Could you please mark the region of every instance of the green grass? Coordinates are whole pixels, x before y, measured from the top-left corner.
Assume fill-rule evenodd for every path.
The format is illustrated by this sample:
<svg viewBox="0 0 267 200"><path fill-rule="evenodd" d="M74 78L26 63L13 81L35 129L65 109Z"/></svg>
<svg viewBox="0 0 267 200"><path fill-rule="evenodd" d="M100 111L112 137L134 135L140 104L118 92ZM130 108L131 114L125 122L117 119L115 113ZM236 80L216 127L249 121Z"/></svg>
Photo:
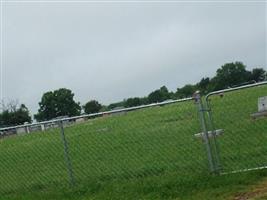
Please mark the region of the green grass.
<svg viewBox="0 0 267 200"><path fill-rule="evenodd" d="M202 141L194 137L194 134L200 132L200 127L196 107L193 101L164 106L151 108L131 112L121 115L98 118L90 120L85 123L64 128L69 147L69 152L72 163L75 180L75 186L69 187L68 175L65 164L63 146L59 129L52 129L48 131L25 135L4 138L0 140L0 199L137 199L225 199L230 198L238 191L245 191L249 185L254 184L265 177L267 172L265 170L253 172L220 176L209 176L205 147ZM215 127L225 129L225 134L218 139L221 155L221 161L223 168L223 172L263 166L267 165L267 119L262 119L254 121L250 119L250 114L257 111L257 97L262 96L267 96L267 86L228 93L222 98L217 96L211 97L211 102Z"/></svg>
<svg viewBox="0 0 267 200"><path fill-rule="evenodd" d="M267 122L266 118L254 120L250 117L250 114L257 112L258 97L263 96L267 96L267 87L265 86L256 88L252 88L244 90L236 91L232 93L225 94L223 98L217 96L211 97L211 105L213 112L213 116L215 127L225 129L225 135L218 139L221 151L221 158L224 171L228 171L239 170L245 168L253 168L263 166L267 166L267 144L266 146L267 138Z"/></svg>

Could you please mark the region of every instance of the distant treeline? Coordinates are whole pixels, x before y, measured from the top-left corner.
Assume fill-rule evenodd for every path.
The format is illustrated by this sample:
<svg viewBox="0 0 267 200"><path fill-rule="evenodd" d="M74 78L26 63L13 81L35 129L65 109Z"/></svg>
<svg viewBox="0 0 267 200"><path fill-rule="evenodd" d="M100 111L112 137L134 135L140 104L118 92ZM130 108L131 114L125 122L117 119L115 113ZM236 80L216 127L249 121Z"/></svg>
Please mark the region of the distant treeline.
<svg viewBox="0 0 267 200"><path fill-rule="evenodd" d="M173 92L168 90L167 86L163 86L144 97L132 97L119 102L113 103L107 106L101 104L95 100L91 100L81 106L79 102L74 102L74 93L70 90L65 88L61 88L57 90L44 93L39 104L39 108L38 113L33 116L38 121L49 120L61 116L72 116L79 115L82 113L88 114L111 110L124 107L130 107L149 104L159 102L161 102L172 99L179 99L189 97L198 89L203 95L213 91L255 82L258 82L266 80L266 71L260 67L252 69L251 71L247 70L245 65L241 62L235 62L233 63L226 63L217 70L214 77L205 77L195 84L187 84ZM13 104L9 102L8 106L2 106L3 111L0 115L0 127L17 125L32 121L27 107L23 104L19 107L18 104Z"/></svg>
<svg viewBox="0 0 267 200"><path fill-rule="evenodd" d="M233 63L227 63L217 70L215 76L211 78L207 77L202 78L198 83L194 84L188 84L178 89L174 92L168 90L166 86L162 86L162 87L152 92L146 97L135 97L126 99L120 102L110 104L107 108L108 110L113 109L117 107L131 107L140 105L153 103L165 101L171 99L179 99L189 97L191 97L194 92L198 90L204 95L212 91L219 90L231 87L235 87L240 85L263 81L266 79L266 71L262 68L255 68L251 70L253 71L246 70L246 66L241 62L237 62Z"/></svg>

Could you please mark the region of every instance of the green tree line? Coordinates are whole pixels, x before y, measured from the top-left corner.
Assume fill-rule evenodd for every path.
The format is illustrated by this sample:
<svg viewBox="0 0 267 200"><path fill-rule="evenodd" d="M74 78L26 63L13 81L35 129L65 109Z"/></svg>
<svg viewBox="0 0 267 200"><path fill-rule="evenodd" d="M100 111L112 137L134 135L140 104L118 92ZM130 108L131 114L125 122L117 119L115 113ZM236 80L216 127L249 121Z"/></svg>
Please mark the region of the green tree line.
<svg viewBox="0 0 267 200"><path fill-rule="evenodd" d="M177 88L176 92L169 91L167 87L163 86L160 88L152 92L146 97L141 98L137 97L129 98L121 102L111 104L106 108L112 109L115 107L130 107L148 104L153 103L162 102L171 99L179 99L184 98L191 97L194 92L198 90L200 91L202 95L208 94L210 92L218 90L225 89L231 87L236 87L245 84L264 81L266 78L266 71L262 68L255 68L250 71L246 70L246 66L241 62L233 62L231 63L227 63L222 66L216 71L216 75L212 78L208 77L205 77L195 84L187 84L180 88Z"/></svg>
<svg viewBox="0 0 267 200"><path fill-rule="evenodd" d="M168 90L167 86L163 86L144 97L132 97L119 102L113 103L107 106L103 105L95 100L89 100L86 104L82 105L74 100L74 93L70 90L65 88L61 88L57 90L44 93L39 104L38 113L33 116L38 121L49 120L61 116L75 116L84 113L88 114L111 110L124 107L131 107L166 101L172 99L177 99L191 97L194 92L198 89L203 95L212 91L219 90L231 87L235 87L244 84L263 81L266 80L266 71L262 68L255 68L250 71L246 69L246 66L241 62L234 62L230 63L226 63L217 70L214 77L205 77L195 84L187 84L173 92ZM32 121L27 107L23 104L18 108L13 106L13 109L9 108L4 108L0 114L0 127L7 126L17 125Z"/></svg>

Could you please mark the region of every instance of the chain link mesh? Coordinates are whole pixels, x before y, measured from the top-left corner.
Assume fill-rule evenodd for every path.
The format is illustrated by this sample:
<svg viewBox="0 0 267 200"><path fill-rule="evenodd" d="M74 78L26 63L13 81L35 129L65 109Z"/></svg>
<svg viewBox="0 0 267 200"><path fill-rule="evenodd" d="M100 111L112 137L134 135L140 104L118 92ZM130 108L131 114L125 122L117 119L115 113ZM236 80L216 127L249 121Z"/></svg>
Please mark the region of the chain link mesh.
<svg viewBox="0 0 267 200"><path fill-rule="evenodd" d="M5 195L25 193L35 190L47 190L51 188L64 189L70 186L89 185L95 187L99 181L106 182L120 180L136 180L140 178L159 177L166 175L174 176L181 181L195 177L204 176L210 173L210 163L207 156L209 148L212 155L211 159L218 159L215 164L220 164L220 168L213 168L223 173L262 168L267 166L267 116L253 117L258 115L258 97L267 96L267 84L233 91L226 90L222 93L209 95L207 108L195 104L200 101L189 99L177 102L156 104L143 108L129 109L86 116L55 121L45 124L36 124L25 127L15 127L8 129L1 129L0 148L0 168L1 172L0 181L0 196L4 198ZM201 130L200 122L206 120L205 129L213 131L208 145ZM214 136L214 129L223 129L224 133L218 136ZM208 131L205 138L210 137ZM205 115L199 115L198 111L203 113Z"/></svg>
<svg viewBox="0 0 267 200"><path fill-rule="evenodd" d="M222 172L230 172L246 170L257 168L266 167L267 165L267 118L263 116L256 118L252 117L256 114L264 114L264 112L258 112L258 98L261 97L267 96L267 85L258 86L234 91L216 94L209 97L208 100L212 113L212 119L215 129L224 129L224 134L216 138L220 149L220 157L222 168Z"/></svg>
<svg viewBox="0 0 267 200"><path fill-rule="evenodd" d="M117 112L93 117L88 117L74 121L73 119L62 122L66 142L64 148L64 141L62 141L62 133L59 125L54 125L47 130L21 134L11 134L11 130L7 130L0 140L0 156L1 160L0 165L1 172L0 181L0 194L8 194L14 192L26 192L35 189L40 189L52 187L62 188L67 187L71 181L76 185L90 182L105 181L122 179L126 180L152 176L160 176L167 173L171 174L174 173L177 179L187 177L208 173L208 169L205 148L202 141L194 136L200 129L197 110L193 100L169 104L163 104L137 110ZM66 152L69 159L70 163L66 163ZM69 167L74 178L71 180ZM8 136L8 131L11 135Z"/></svg>

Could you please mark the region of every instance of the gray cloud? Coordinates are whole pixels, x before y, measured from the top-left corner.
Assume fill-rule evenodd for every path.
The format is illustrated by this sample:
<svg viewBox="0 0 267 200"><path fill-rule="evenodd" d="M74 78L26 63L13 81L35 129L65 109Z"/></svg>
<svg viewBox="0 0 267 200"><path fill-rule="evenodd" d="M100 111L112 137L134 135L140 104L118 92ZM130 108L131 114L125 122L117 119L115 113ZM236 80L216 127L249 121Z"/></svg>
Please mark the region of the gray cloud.
<svg viewBox="0 0 267 200"><path fill-rule="evenodd" d="M77 100L84 103L90 99L96 99L106 104L133 96L143 96L163 85L173 90L188 83L194 83L204 76L213 76L217 68L226 62L237 61L242 61L250 67L266 67L266 3L189 3L67 3L18 3L4 3L3 24L3 78L4 99L18 99L29 107L33 113L37 111L39 101L44 92L62 87L71 88L75 93Z"/></svg>

